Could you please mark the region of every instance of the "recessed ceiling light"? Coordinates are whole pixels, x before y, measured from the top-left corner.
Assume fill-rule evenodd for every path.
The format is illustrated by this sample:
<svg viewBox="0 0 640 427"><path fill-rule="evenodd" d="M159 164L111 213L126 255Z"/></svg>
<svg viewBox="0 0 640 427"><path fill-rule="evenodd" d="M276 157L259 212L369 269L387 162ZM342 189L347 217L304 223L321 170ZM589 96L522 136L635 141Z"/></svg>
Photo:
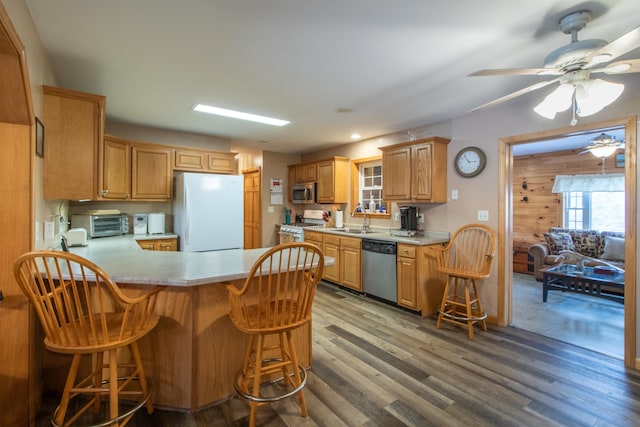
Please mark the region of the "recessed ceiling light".
<svg viewBox="0 0 640 427"><path fill-rule="evenodd" d="M241 112L202 104L198 104L193 107L193 110L210 114L233 118L255 122L277 126L283 126L289 124L289 121L262 116L249 113Z"/></svg>
<svg viewBox="0 0 640 427"><path fill-rule="evenodd" d="M360 139L361 137L361 135L357 133L354 133L351 135L351 139Z"/></svg>
<svg viewBox="0 0 640 427"><path fill-rule="evenodd" d="M354 111L354 109L350 107L340 107L336 109L335 112L340 113L350 113Z"/></svg>

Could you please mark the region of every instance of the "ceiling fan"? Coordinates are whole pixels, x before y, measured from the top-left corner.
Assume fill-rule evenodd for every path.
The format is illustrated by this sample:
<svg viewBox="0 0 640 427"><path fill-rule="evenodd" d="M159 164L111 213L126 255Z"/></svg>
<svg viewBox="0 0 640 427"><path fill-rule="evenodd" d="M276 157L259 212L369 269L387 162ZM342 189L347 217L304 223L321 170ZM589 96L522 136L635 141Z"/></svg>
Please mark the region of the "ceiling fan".
<svg viewBox="0 0 640 427"><path fill-rule="evenodd" d="M619 149L624 149L625 145L625 141L614 138L616 137L605 133L601 133L600 135L595 137L589 141L589 145L585 146L583 151L579 152L578 154L590 153L597 157L601 158L609 156Z"/></svg>
<svg viewBox="0 0 640 427"><path fill-rule="evenodd" d="M600 79L591 79L591 74L598 73L611 74L640 73L640 59L623 60L611 63L612 60L640 47L640 25L610 43L600 39L578 40L577 35L591 19L591 11L581 10L565 15L559 22L561 30L566 34L571 34L571 43L554 50L545 58L543 68L502 69L488 69L475 72L469 76L524 75L557 76L552 79L534 84L470 110L475 111L491 107L525 94L545 87L557 82L559 86L538 105L534 109L537 113L552 120L557 113L573 107L572 126L577 123L575 115L588 116L596 113L619 97L625 87L621 84L608 82Z"/></svg>

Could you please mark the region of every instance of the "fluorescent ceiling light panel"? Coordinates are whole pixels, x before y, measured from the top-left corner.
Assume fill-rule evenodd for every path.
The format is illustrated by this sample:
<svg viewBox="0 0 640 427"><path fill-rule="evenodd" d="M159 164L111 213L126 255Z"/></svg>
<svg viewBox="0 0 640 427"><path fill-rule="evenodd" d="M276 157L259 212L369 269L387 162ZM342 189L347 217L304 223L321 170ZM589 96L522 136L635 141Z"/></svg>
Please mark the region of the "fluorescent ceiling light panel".
<svg viewBox="0 0 640 427"><path fill-rule="evenodd" d="M201 104L196 104L193 109L196 111L227 117L267 124L275 126L283 126L289 124L289 121L262 116L249 113L242 112Z"/></svg>

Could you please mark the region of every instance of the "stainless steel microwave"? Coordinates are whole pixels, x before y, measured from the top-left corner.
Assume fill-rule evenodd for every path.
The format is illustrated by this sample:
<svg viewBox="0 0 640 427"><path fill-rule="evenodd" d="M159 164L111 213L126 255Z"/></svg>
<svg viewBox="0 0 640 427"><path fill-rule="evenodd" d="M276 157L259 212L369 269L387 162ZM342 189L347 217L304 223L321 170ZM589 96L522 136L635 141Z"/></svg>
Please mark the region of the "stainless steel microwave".
<svg viewBox="0 0 640 427"><path fill-rule="evenodd" d="M311 183L295 184L292 190L292 204L312 204L316 203L316 182Z"/></svg>
<svg viewBox="0 0 640 427"><path fill-rule="evenodd" d="M87 232L87 237L90 238L112 236L127 234L129 229L129 222L127 214L105 214L101 215L89 214L73 214L71 218L71 228L84 228Z"/></svg>

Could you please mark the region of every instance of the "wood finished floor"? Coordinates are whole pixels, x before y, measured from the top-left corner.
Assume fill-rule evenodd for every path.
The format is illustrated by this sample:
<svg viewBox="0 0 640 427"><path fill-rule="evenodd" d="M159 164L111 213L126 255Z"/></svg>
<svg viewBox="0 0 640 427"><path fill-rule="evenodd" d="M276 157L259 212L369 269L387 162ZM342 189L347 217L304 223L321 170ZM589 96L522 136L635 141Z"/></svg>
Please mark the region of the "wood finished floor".
<svg viewBox="0 0 640 427"><path fill-rule="evenodd" d="M640 372L625 369L621 360L512 327L500 328L489 326L487 333L478 329L475 341L469 341L464 330L448 324L436 330L434 317L423 319L416 315L353 295L330 285L321 284L314 303L313 332L313 363L305 393L309 410L308 418L300 417L297 399L289 399L258 409L258 425L274 427L287 426L623 426L637 426L640 419ZM244 400L233 399L192 414L157 410L149 416L143 409L128 425L138 427L245 426L248 422L248 410ZM48 425L49 414L57 402L47 397L37 421L38 426Z"/></svg>
<svg viewBox="0 0 640 427"><path fill-rule="evenodd" d="M620 359L624 359L624 305L617 302L591 296L568 292L556 291L549 291L547 302L542 302L542 283L536 281L532 275L513 273L513 309L512 322L513 326L565 342L573 344Z"/></svg>

